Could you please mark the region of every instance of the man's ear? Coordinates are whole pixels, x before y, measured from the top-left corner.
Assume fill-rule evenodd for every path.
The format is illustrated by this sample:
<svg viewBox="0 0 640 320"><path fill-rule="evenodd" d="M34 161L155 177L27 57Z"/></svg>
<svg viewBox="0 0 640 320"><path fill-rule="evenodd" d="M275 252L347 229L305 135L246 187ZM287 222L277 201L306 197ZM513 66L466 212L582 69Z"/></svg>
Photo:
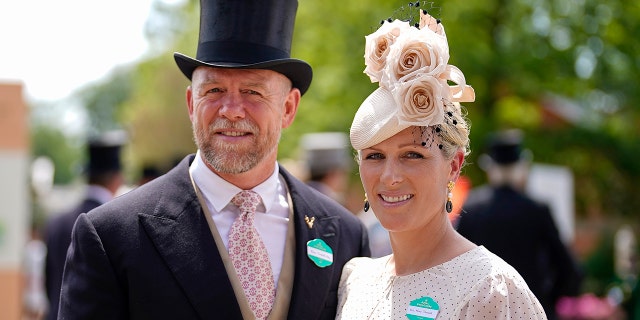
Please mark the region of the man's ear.
<svg viewBox="0 0 640 320"><path fill-rule="evenodd" d="M188 86L186 90L186 102L190 119L192 123L193 121L193 111L194 113L193 106L193 96L192 87L190 86Z"/></svg>
<svg viewBox="0 0 640 320"><path fill-rule="evenodd" d="M282 128L287 128L292 124L298 109L299 104L301 97L300 91L296 88L292 88L289 92L287 96L285 101L283 117L282 122Z"/></svg>

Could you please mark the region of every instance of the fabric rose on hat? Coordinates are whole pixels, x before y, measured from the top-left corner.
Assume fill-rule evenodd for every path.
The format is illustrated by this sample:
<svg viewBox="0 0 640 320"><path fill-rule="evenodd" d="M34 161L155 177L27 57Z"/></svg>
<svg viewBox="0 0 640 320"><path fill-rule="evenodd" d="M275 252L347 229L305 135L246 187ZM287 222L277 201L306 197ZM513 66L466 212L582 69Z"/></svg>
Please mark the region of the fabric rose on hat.
<svg viewBox="0 0 640 320"><path fill-rule="evenodd" d="M364 71L370 78L372 83L380 81L382 74L382 70L386 65L386 60L391 46L402 31L406 30L411 28L408 22L397 20L391 22L385 21L381 27L375 32L365 37L365 63L366 67Z"/></svg>
<svg viewBox="0 0 640 320"><path fill-rule="evenodd" d="M448 64L449 56L449 48L444 28L439 20L435 19L424 10L420 10L420 22L417 27L411 26L408 22L396 20L392 22L385 21L377 31L365 37L365 71L372 82L379 82L380 88L369 95L361 105L353 121L350 132L352 145L358 150L371 146L392 136L410 126L429 126L445 123L444 106L449 103L470 102L476 100L473 88L466 84L464 74L456 67Z"/></svg>
<svg viewBox="0 0 640 320"><path fill-rule="evenodd" d="M387 61L388 65L388 72L386 72L384 82L391 84L398 82L408 81L415 77L426 74L435 77L439 77L446 69L449 58L449 51L447 42L445 37L437 34L428 28L422 29L412 28L402 33L390 49Z"/></svg>
<svg viewBox="0 0 640 320"><path fill-rule="evenodd" d="M399 108L397 115L399 124L422 126L426 126L441 123L444 119L444 100L448 98L448 90L443 89L447 87L446 80L442 80L429 75L424 75L414 80L400 83L392 90L392 94Z"/></svg>

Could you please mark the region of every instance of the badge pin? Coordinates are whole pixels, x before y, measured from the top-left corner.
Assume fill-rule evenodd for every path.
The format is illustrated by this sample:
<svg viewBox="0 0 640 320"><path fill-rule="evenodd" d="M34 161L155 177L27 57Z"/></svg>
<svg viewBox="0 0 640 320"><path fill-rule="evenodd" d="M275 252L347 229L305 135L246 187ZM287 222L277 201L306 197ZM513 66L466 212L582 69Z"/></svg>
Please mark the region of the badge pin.
<svg viewBox="0 0 640 320"><path fill-rule="evenodd" d="M315 239L307 242L307 254L310 260L312 260L318 267L323 268L329 266L333 263L333 252L331 248L321 239Z"/></svg>
<svg viewBox="0 0 640 320"><path fill-rule="evenodd" d="M313 227L313 225L315 221L315 217L313 217L309 218L309 217L305 215L305 221L309 228L310 229L314 228Z"/></svg>
<svg viewBox="0 0 640 320"><path fill-rule="evenodd" d="M421 297L421 298L411 301L408 306L406 315L408 319L413 320L435 320L439 311L439 306L433 298L426 296Z"/></svg>

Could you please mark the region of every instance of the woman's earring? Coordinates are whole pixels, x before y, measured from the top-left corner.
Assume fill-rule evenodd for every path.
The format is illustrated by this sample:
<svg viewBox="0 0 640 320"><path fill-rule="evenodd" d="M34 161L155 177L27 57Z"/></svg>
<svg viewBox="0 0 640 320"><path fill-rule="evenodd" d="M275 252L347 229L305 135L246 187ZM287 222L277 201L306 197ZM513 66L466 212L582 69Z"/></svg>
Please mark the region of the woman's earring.
<svg viewBox="0 0 640 320"><path fill-rule="evenodd" d="M455 185L455 182L451 181L450 180L447 186L448 190L446 208L447 213L451 213L453 208L452 199L453 196L452 191Z"/></svg>
<svg viewBox="0 0 640 320"><path fill-rule="evenodd" d="M370 205L366 194L365 192L364 206L363 210L365 211L363 212L367 212L370 208Z"/></svg>

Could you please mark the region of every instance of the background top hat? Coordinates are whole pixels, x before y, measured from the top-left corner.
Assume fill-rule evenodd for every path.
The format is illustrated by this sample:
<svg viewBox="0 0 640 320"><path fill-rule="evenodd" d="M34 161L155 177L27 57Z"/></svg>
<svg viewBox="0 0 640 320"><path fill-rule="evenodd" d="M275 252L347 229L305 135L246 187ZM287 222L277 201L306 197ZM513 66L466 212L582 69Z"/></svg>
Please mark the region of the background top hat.
<svg viewBox="0 0 640 320"><path fill-rule="evenodd" d="M215 1L201 0L200 29L198 47L195 59L180 53L174 53L174 58L181 71L191 80L193 72L198 66L205 66L227 68L266 69L278 72L288 77L292 82L293 86L299 89L302 95L306 92L310 85L312 78L312 69L310 65L301 60L290 58L291 45L298 2L294 0L219 0Z"/></svg>
<svg viewBox="0 0 640 320"><path fill-rule="evenodd" d="M531 160L531 154L529 150L523 150L522 145L524 136L521 130L515 129L511 129L492 133L489 137L487 141L486 151L491 160L498 165L509 165L522 160Z"/></svg>
<svg viewBox="0 0 640 320"><path fill-rule="evenodd" d="M319 178L334 170L342 170L347 171L351 169L351 164L354 160L350 154L350 148L348 134L341 132L319 132L315 133L308 133L302 136L300 140L300 144L304 152L303 157L307 166L311 179Z"/></svg>
<svg viewBox="0 0 640 320"><path fill-rule="evenodd" d="M125 131L110 131L97 136L90 138L88 142L88 166L87 170L89 175L99 174L114 171L120 171L122 168L120 153L121 153L121 148L125 143L127 139Z"/></svg>

